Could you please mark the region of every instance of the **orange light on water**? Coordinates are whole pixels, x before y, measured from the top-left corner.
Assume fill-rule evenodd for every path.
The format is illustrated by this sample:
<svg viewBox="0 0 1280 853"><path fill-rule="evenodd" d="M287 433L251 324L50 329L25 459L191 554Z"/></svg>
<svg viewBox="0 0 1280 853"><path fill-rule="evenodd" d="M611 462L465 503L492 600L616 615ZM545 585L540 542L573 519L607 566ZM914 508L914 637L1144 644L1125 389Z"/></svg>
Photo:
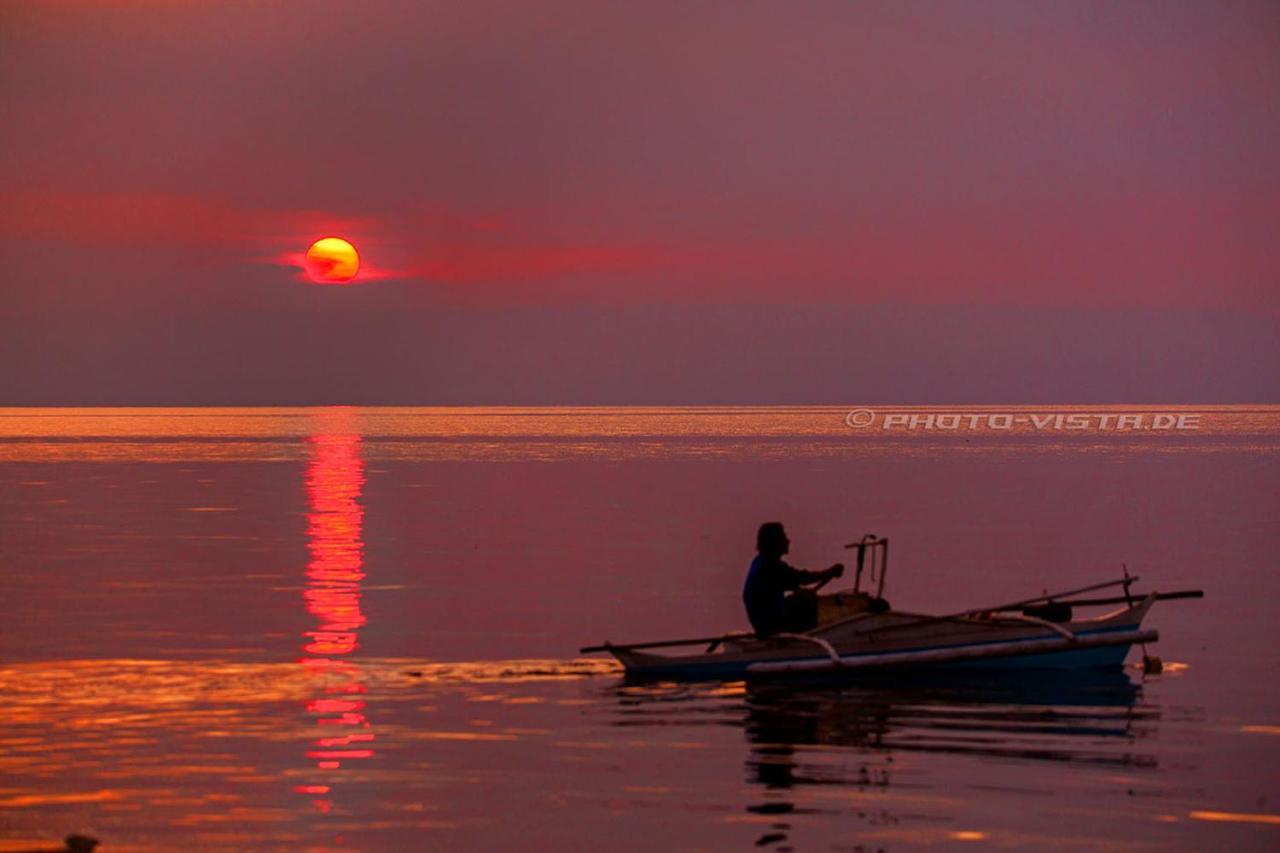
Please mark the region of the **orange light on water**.
<svg viewBox="0 0 1280 853"><path fill-rule="evenodd" d="M321 738L315 741L316 746L326 747L345 746L355 743L373 741L375 736L371 734L355 734L336 737Z"/></svg>
<svg viewBox="0 0 1280 853"><path fill-rule="evenodd" d="M318 699L310 701L307 705L307 711L314 713L343 713L359 711L365 707L365 703L361 700L343 699Z"/></svg>
<svg viewBox="0 0 1280 853"><path fill-rule="evenodd" d="M308 758L316 758L330 760L335 760L357 758L369 758L374 754L372 750L315 750L307 753Z"/></svg>
<svg viewBox="0 0 1280 853"><path fill-rule="evenodd" d="M1203 810L1205 811L1193 811L1189 813L1189 817L1196 820L1218 822L1248 823L1280 825L1280 815L1276 814L1256 813L1235 813Z"/></svg>
<svg viewBox="0 0 1280 853"><path fill-rule="evenodd" d="M345 655L358 649L358 630L366 621L360 607L364 544L361 538L363 511L358 499L364 482L364 466L358 451L360 439L355 435L323 435L311 438L314 457L307 471L307 491L311 510L308 514L308 536L311 559L307 569L308 584L304 592L307 610L319 619L319 625L306 634L312 641L305 646L306 653L322 655Z"/></svg>
<svg viewBox="0 0 1280 853"><path fill-rule="evenodd" d="M367 622L361 607L364 545L362 538L363 510L360 500L364 482L364 463L360 454L360 439L344 410L326 416L325 428L310 438L311 458L306 470L307 516L307 543L310 554L303 597L305 608L318 621L314 628L305 632L303 668L317 677L320 695L308 701L305 707L314 724L328 731L311 742L313 747L304 754L319 770L336 771L346 759L372 759L374 735L364 711L366 689L358 663L342 659L359 649L359 631ZM307 794L330 793L331 785L304 785L294 790ZM318 811L325 812L332 808L332 799L317 799L312 801Z"/></svg>

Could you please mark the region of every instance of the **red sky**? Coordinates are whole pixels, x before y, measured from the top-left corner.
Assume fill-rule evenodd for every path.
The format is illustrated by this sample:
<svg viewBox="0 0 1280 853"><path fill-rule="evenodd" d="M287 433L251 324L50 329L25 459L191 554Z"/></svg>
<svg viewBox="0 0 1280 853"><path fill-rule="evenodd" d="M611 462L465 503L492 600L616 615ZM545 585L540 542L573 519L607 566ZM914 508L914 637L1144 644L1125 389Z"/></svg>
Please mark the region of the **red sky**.
<svg viewBox="0 0 1280 853"><path fill-rule="evenodd" d="M703 3L309 3L9 3L0 8L0 261L0 402L621 402L1264 401L1280 400L1280 8L1273 3ZM330 232L355 241L372 276L359 288L309 287L284 260Z"/></svg>

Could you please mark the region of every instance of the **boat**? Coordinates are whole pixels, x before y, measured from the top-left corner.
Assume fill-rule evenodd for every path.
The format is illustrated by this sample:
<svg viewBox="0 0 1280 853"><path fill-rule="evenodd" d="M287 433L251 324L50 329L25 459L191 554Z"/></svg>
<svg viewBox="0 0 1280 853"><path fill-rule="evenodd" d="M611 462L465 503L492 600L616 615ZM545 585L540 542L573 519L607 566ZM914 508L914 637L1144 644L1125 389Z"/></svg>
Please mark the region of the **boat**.
<svg viewBox="0 0 1280 853"><path fill-rule="evenodd" d="M1159 641L1158 631L1141 627L1152 606L1159 600L1203 597L1201 589L1138 595L1131 587L1140 579L1125 572L1124 577L1074 589L941 615L893 610L883 598L889 541L870 534L845 547L857 549L857 572L852 590L818 596L818 626L804 633L778 633L765 637L739 632L685 639L614 644L609 642L580 649L581 653L610 652L623 666L628 676L674 679L768 677L795 675L849 675L900 670L1001 669L1068 670L1122 667L1132 645L1142 645L1144 666L1148 672L1160 671L1159 659L1146 654L1146 645ZM879 575L879 587L874 595L860 587L868 556L872 584ZM1116 609L1088 618L1076 618L1076 610L1119 604ZM1080 598L1086 593L1122 586L1123 596ZM670 650L705 645L700 651L674 653Z"/></svg>

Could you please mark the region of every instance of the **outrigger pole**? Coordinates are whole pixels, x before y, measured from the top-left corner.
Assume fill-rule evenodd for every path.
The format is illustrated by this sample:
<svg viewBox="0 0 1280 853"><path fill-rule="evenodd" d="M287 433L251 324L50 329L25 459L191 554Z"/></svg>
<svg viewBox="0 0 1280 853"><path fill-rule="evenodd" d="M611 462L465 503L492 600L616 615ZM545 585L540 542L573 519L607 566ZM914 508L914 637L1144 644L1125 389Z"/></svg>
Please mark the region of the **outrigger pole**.
<svg viewBox="0 0 1280 853"><path fill-rule="evenodd" d="M718 644L727 640L755 638L755 634L751 632L734 632L708 637L661 641L655 641L625 644L614 644L607 641L600 645L584 647L579 649L579 653L586 653L617 650L625 650L714 643Z"/></svg>
<svg viewBox="0 0 1280 853"><path fill-rule="evenodd" d="M1060 602L1075 607L1102 606L1116 604L1133 604L1133 596L1119 596L1114 597L1083 599ZM1204 597L1204 590L1182 590L1165 593L1157 593L1154 598L1158 601L1188 599L1199 599Z"/></svg>
<svg viewBox="0 0 1280 853"><path fill-rule="evenodd" d="M871 629L872 633L891 631L899 628L952 620L998 611L1012 610L1042 602L1046 602L1070 596L1112 587L1128 585L1140 579L1136 577L1127 577L1119 579L1061 592L1043 595L998 605L974 608L950 614L938 616L924 616L919 619Z"/></svg>

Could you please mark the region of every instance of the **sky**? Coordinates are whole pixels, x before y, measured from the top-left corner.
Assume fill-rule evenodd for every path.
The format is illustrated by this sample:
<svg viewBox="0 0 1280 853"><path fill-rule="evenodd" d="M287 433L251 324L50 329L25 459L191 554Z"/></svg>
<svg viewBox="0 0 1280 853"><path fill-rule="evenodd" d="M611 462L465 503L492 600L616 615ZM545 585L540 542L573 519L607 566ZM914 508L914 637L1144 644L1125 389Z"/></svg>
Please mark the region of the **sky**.
<svg viewBox="0 0 1280 853"><path fill-rule="evenodd" d="M0 17L0 404L588 404L1280 402L1280 4L1258 3L577 2L340 3L5 2ZM362 274L347 286L312 284L296 263L313 239L342 235L361 250Z"/></svg>

